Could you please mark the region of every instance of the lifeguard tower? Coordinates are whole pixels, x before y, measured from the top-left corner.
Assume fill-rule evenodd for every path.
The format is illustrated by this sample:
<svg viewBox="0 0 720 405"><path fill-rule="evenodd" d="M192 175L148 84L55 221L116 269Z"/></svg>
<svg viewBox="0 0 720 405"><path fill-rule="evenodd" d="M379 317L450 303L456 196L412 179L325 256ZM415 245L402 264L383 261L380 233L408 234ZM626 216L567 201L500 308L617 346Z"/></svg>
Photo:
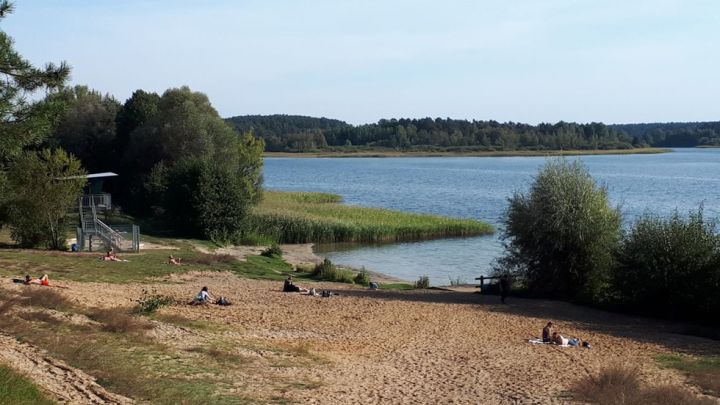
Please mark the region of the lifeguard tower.
<svg viewBox="0 0 720 405"><path fill-rule="evenodd" d="M103 184L107 179L119 176L111 171L83 176L88 179L87 193L80 197L78 205L80 225L77 229L77 244L79 249L92 251L100 249L107 250L111 249L123 252L139 252L139 225L108 225L99 218L99 214L105 214L112 209L112 199L110 194L103 191Z"/></svg>

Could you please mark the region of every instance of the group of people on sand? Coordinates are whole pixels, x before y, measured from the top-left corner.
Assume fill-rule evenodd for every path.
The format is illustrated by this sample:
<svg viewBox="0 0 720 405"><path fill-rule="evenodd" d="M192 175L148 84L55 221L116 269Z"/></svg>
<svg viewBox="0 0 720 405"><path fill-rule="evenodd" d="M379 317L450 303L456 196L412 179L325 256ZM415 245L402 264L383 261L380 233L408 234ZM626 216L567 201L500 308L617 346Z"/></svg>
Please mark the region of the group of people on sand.
<svg viewBox="0 0 720 405"><path fill-rule="evenodd" d="M589 343L578 338L566 338L556 331L553 330L554 324L550 320L543 329L542 334L542 342L544 343L553 344L561 346L570 346L574 347L581 346L587 348L591 347Z"/></svg>

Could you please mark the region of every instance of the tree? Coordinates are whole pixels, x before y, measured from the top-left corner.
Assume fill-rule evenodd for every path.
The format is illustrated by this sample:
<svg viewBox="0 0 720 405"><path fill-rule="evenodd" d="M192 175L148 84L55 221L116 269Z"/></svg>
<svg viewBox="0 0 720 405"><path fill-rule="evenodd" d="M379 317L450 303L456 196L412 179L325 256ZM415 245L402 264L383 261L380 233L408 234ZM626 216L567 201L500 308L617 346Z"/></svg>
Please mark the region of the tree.
<svg viewBox="0 0 720 405"><path fill-rule="evenodd" d="M23 247L34 247L43 246L53 249L62 249L66 245L67 213L76 204L86 182L85 175L79 160L60 149L52 150L46 149L39 152L25 152L12 164L8 178L8 186L10 197L7 203L8 217L12 238Z"/></svg>
<svg viewBox="0 0 720 405"><path fill-rule="evenodd" d="M680 317L686 319L713 320L720 323L720 304L720 239L715 222L705 220L701 209L684 219L676 212L671 218L662 218L648 213L636 221L633 226L623 237L617 257L618 264L613 275L613 286L620 304L635 311L659 315Z"/></svg>
<svg viewBox="0 0 720 405"><path fill-rule="evenodd" d="M0 171L4 171L11 160L19 155L26 146L39 144L47 135L51 131L54 118L58 112L58 107L52 103L42 102L29 102L28 99L33 93L44 89L49 91L62 87L69 76L70 68L64 61L58 65L49 62L44 68L37 68L21 57L13 47L13 40L4 32L0 31L0 75L2 79L0 83ZM13 11L13 4L6 0L0 2L0 20Z"/></svg>
<svg viewBox="0 0 720 405"><path fill-rule="evenodd" d="M84 167L92 172L112 170L117 160L115 148L116 128L115 119L121 105L112 97L90 89L85 86L76 86L72 88L67 88L49 96L48 99L60 103L65 106L50 140L51 145L61 147L81 160Z"/></svg>
<svg viewBox="0 0 720 405"><path fill-rule="evenodd" d="M219 162L195 158L190 158L175 163L170 169L159 163L153 171L152 182L148 184L159 195L163 214L168 223L172 224L175 230L188 236L206 238L221 243L237 240L244 227L244 221L257 192L254 188L255 182L243 173ZM252 172L260 172L254 168Z"/></svg>
<svg viewBox="0 0 720 405"><path fill-rule="evenodd" d="M116 150L119 156L123 155L129 141L130 135L133 131L146 123L157 114L160 97L157 93L149 93L142 90L136 90L128 100L126 101L118 112L116 118L117 133L116 144Z"/></svg>
<svg viewBox="0 0 720 405"><path fill-rule="evenodd" d="M587 300L598 299L607 283L612 262L612 253L619 239L620 219L619 210L610 207L605 187L597 186L587 170L579 161L570 163L563 159L551 159L541 168L528 194L517 193L509 199L509 206L504 222L507 253L499 260L498 271L514 271L525 277L530 290L559 297Z"/></svg>
<svg viewBox="0 0 720 405"><path fill-rule="evenodd" d="M144 185L153 168L161 162L170 169L176 162L187 159L211 160L235 168L239 163L238 148L238 134L222 119L211 105L206 95L192 91L186 87L176 89L169 89L160 98L157 105L157 112L143 124L131 132L124 157L120 175L123 180L123 190L118 194L124 207L137 214L147 214L152 202L149 198Z"/></svg>

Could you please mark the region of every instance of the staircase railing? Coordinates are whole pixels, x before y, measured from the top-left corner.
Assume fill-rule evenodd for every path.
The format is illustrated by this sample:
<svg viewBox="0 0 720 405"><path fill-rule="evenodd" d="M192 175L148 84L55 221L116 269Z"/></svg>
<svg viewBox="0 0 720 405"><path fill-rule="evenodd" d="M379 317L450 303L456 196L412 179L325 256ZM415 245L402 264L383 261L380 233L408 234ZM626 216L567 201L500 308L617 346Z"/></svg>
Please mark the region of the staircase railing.
<svg viewBox="0 0 720 405"><path fill-rule="evenodd" d="M126 240L124 236L119 232L99 219L98 219L96 206L106 209L111 206L111 201L110 194L99 194L85 195L79 198L79 204L80 226L78 240L82 239L81 248L84 243L84 236L97 236L103 240L113 248L121 251L128 250L139 251L139 228L133 224L129 230L132 236L132 240Z"/></svg>

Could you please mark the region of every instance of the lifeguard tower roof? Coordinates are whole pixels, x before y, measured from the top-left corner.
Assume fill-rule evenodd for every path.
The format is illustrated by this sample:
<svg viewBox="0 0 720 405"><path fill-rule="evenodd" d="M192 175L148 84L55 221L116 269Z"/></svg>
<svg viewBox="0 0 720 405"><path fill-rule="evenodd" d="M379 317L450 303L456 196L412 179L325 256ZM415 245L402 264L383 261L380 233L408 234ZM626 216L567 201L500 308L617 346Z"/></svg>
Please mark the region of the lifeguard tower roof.
<svg viewBox="0 0 720 405"><path fill-rule="evenodd" d="M59 180L66 180L83 178L90 179L98 179L118 176L119 175L113 172L103 172L101 173L96 173L79 176L72 176L59 178Z"/></svg>
<svg viewBox="0 0 720 405"><path fill-rule="evenodd" d="M101 173L97 173L89 174L83 177L90 179L113 177L117 176L119 175L113 172L103 172Z"/></svg>

